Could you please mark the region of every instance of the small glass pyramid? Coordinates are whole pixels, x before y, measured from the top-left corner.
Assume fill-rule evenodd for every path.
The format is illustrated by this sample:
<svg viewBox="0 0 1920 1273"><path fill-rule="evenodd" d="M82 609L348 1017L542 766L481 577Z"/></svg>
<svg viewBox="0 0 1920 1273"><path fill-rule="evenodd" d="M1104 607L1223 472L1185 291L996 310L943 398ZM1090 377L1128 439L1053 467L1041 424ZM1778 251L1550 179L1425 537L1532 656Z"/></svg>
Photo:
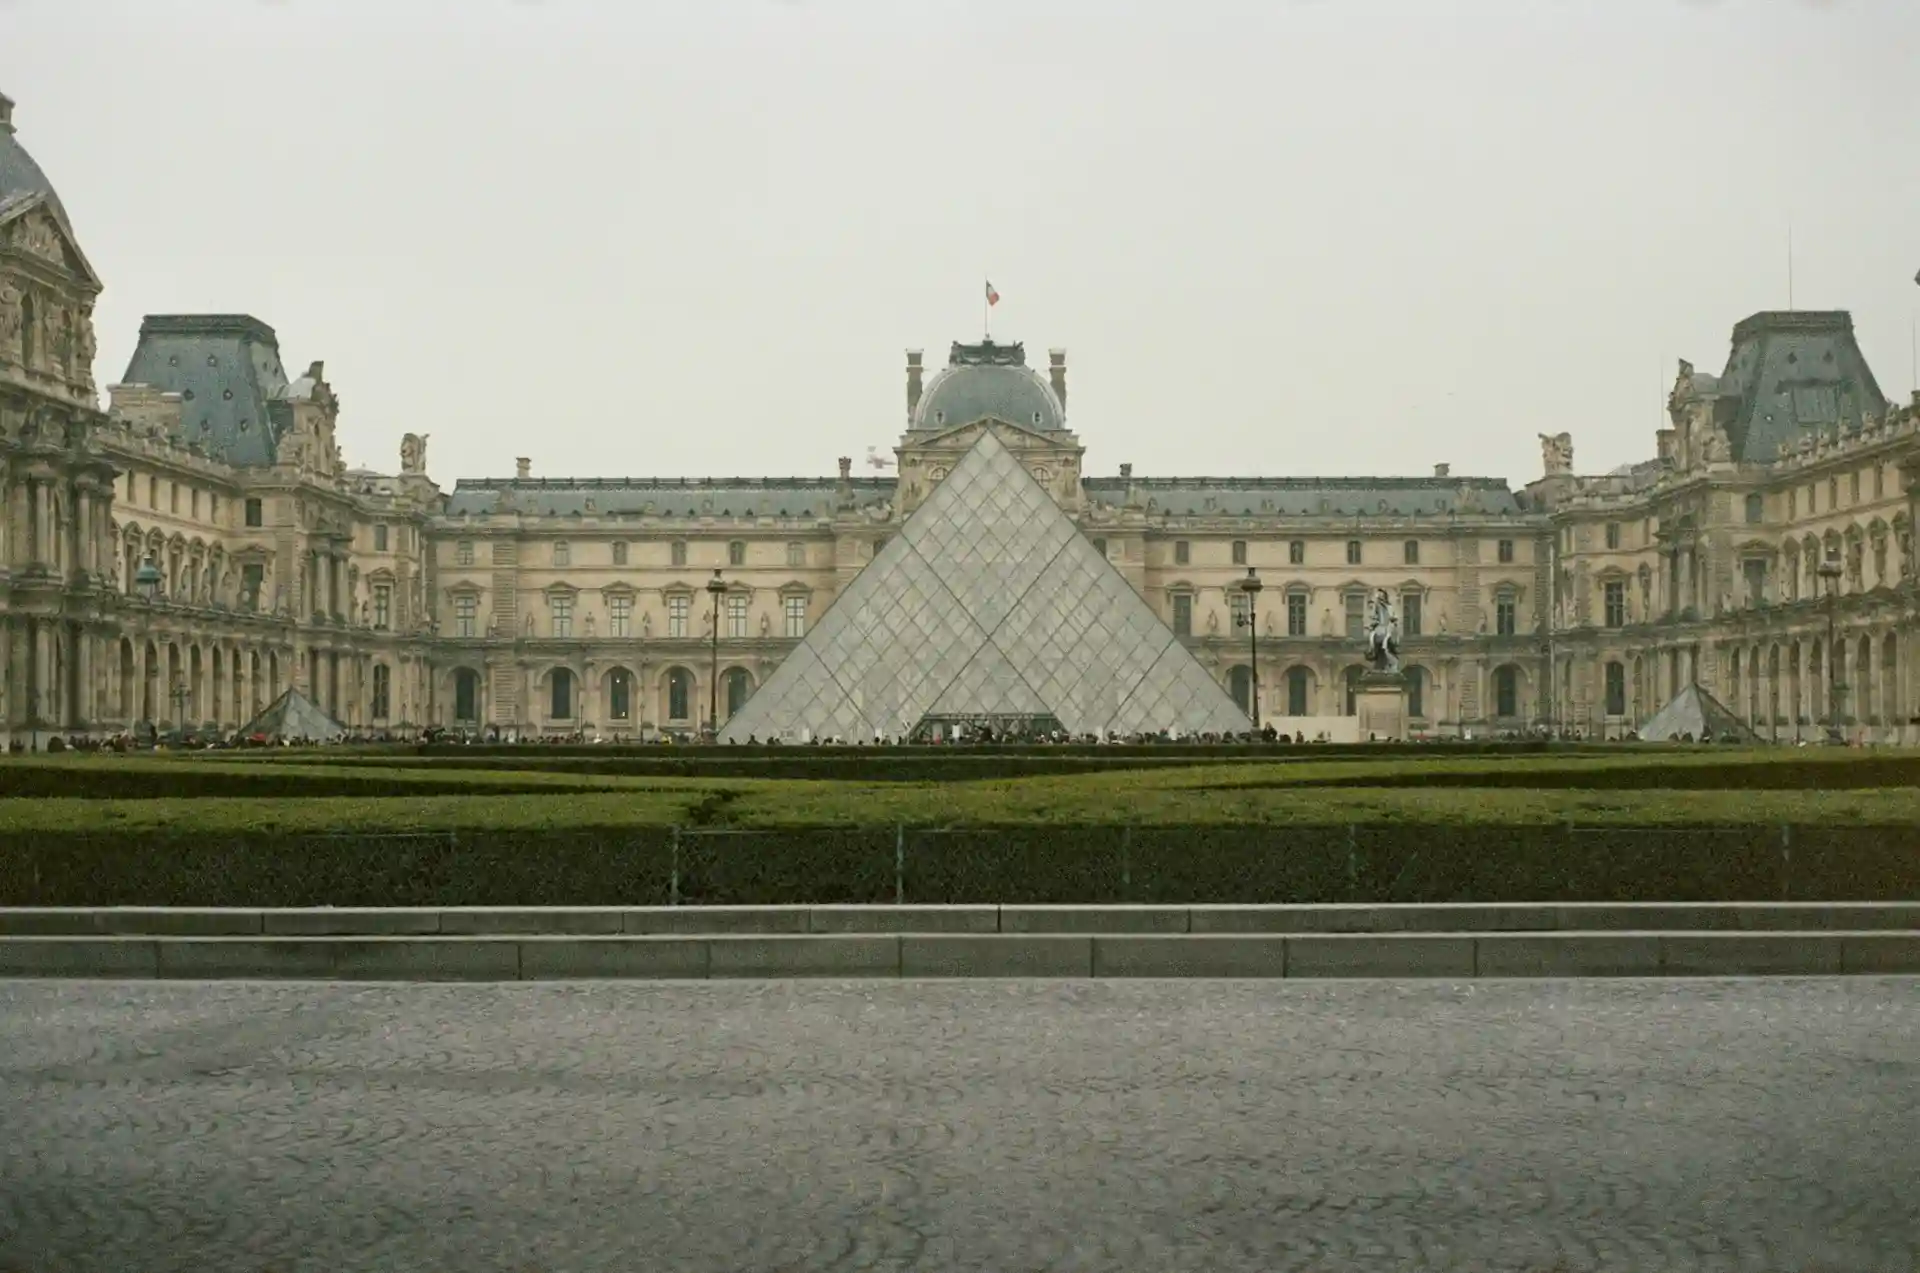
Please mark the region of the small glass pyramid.
<svg viewBox="0 0 1920 1273"><path fill-rule="evenodd" d="M1252 728L1247 716L991 432L985 432L871 563L852 580L799 645L720 731L721 741L839 739L848 743L910 737L924 719L1054 719L1071 734L1239 733Z"/></svg>

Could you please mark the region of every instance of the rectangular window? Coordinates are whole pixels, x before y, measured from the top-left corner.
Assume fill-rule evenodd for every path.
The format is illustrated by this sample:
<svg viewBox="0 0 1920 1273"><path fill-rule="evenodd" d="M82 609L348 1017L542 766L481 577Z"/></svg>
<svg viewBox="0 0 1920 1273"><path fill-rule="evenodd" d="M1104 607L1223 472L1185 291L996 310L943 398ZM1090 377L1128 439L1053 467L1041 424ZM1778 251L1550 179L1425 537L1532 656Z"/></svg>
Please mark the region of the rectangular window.
<svg viewBox="0 0 1920 1273"><path fill-rule="evenodd" d="M263 524L263 510L262 501L257 498L247 498L244 503L244 525L249 528L260 528Z"/></svg>
<svg viewBox="0 0 1920 1273"><path fill-rule="evenodd" d="M1246 565L1248 560L1247 543L1243 540L1234 540L1231 545L1231 560L1233 565Z"/></svg>
<svg viewBox="0 0 1920 1273"><path fill-rule="evenodd" d="M1173 630L1176 636L1186 637L1192 635L1192 598L1190 594L1178 593L1172 597Z"/></svg>
<svg viewBox="0 0 1920 1273"><path fill-rule="evenodd" d="M1287 635L1295 637L1307 636L1307 616L1309 597L1305 592L1292 592L1287 595Z"/></svg>
<svg viewBox="0 0 1920 1273"><path fill-rule="evenodd" d="M1857 504L1861 501L1861 494L1862 490L1861 475L1859 471L1854 471L1850 476L1850 499L1852 503Z"/></svg>
<svg viewBox="0 0 1920 1273"><path fill-rule="evenodd" d="M176 481L171 481L169 485L169 512L177 516L180 511L180 484Z"/></svg>
<svg viewBox="0 0 1920 1273"><path fill-rule="evenodd" d="M1626 625L1626 585L1624 581L1609 581L1604 584L1604 602L1605 626L1609 628L1620 628Z"/></svg>
<svg viewBox="0 0 1920 1273"><path fill-rule="evenodd" d="M193 520L200 520L200 492L195 488L190 494L190 515ZM1855 480L1857 489L1858 478L1856 474Z"/></svg>
<svg viewBox="0 0 1920 1273"><path fill-rule="evenodd" d="M786 563L788 567L797 568L804 567L806 563L806 552L804 543L798 542L789 542L786 546Z"/></svg>
<svg viewBox="0 0 1920 1273"><path fill-rule="evenodd" d="M1608 522L1605 527L1605 545L1608 550L1618 550L1621 546L1621 528L1619 522Z"/></svg>
<svg viewBox="0 0 1920 1273"><path fill-rule="evenodd" d="M555 595L550 600L552 624L552 635L556 638L568 638L572 636L572 624L574 599L567 595Z"/></svg>
<svg viewBox="0 0 1920 1273"><path fill-rule="evenodd" d="M1839 506L1839 486L1837 474L1829 478L1828 495L1827 503L1830 511L1836 511Z"/></svg>
<svg viewBox="0 0 1920 1273"><path fill-rule="evenodd" d="M389 667L384 664L375 664L373 668L372 681L372 695L371 716L377 720L386 720L390 714L391 675Z"/></svg>
<svg viewBox="0 0 1920 1273"><path fill-rule="evenodd" d="M1747 594L1747 605L1751 608L1756 608L1767 604L1766 590L1767 562L1762 558L1751 558L1742 562L1744 581Z"/></svg>
<svg viewBox="0 0 1920 1273"><path fill-rule="evenodd" d="M474 542L467 540L457 541L456 547L455 560L456 565L469 567L475 564Z"/></svg>
<svg viewBox="0 0 1920 1273"><path fill-rule="evenodd" d="M553 546L553 565L557 567L565 567L570 566L570 544L565 541L558 541Z"/></svg>
<svg viewBox="0 0 1920 1273"><path fill-rule="evenodd" d="M629 545L624 541L618 541L611 544L611 561L614 566L624 566L628 564Z"/></svg>
<svg viewBox="0 0 1920 1273"><path fill-rule="evenodd" d="M220 509L219 496L215 494L209 494L209 520L217 524L220 519Z"/></svg>
<svg viewBox="0 0 1920 1273"><path fill-rule="evenodd" d="M1502 596L1496 600L1496 635L1505 636L1512 636L1517 634L1517 602L1513 596Z"/></svg>
<svg viewBox="0 0 1920 1273"><path fill-rule="evenodd" d="M789 638L799 638L805 635L807 616L807 598L802 595L790 595L784 599L784 633Z"/></svg>
<svg viewBox="0 0 1920 1273"><path fill-rule="evenodd" d="M1818 514L1818 484L1809 484L1807 500L1809 516Z"/></svg>
<svg viewBox="0 0 1920 1273"><path fill-rule="evenodd" d="M1877 501L1885 496L1885 465L1876 465L1874 469L1874 497Z"/></svg>
<svg viewBox="0 0 1920 1273"><path fill-rule="evenodd" d="M478 635L477 610L478 598L470 593L455 597L456 636L464 638L472 638Z"/></svg>
<svg viewBox="0 0 1920 1273"><path fill-rule="evenodd" d="M501 541L494 541L491 546L491 559L493 565L498 566L515 564L515 548L512 543Z"/></svg>
<svg viewBox="0 0 1920 1273"><path fill-rule="evenodd" d="M373 529L374 551L380 553L389 552L389 527L383 523L376 523Z"/></svg>
<svg viewBox="0 0 1920 1273"><path fill-rule="evenodd" d="M1190 564L1190 545L1188 541L1180 540L1174 542L1174 561L1176 565L1185 565Z"/></svg>
<svg viewBox="0 0 1920 1273"><path fill-rule="evenodd" d="M386 584L375 584L372 590L372 615L374 629L385 630L390 627L391 615L391 586Z"/></svg>
<svg viewBox="0 0 1920 1273"><path fill-rule="evenodd" d="M1346 560L1348 565L1359 565L1362 561L1362 546L1360 540L1348 540L1346 546Z"/></svg>
<svg viewBox="0 0 1920 1273"><path fill-rule="evenodd" d="M687 566L688 558L687 544L683 541L676 541L671 544L670 551L670 561L672 566L677 567Z"/></svg>
<svg viewBox="0 0 1920 1273"><path fill-rule="evenodd" d="M1497 560L1499 564L1511 564L1515 561L1514 541L1510 539L1502 539L1497 542Z"/></svg>
<svg viewBox="0 0 1920 1273"><path fill-rule="evenodd" d="M148 480L148 493L147 506L158 511L159 505L159 486L157 477L150 476Z"/></svg>
<svg viewBox="0 0 1920 1273"><path fill-rule="evenodd" d="M1298 565L1304 564L1305 558L1305 542L1298 540L1291 540L1289 544L1289 564Z"/></svg>
<svg viewBox="0 0 1920 1273"><path fill-rule="evenodd" d="M1248 628L1250 611L1248 594L1242 590L1232 587L1228 591L1231 627L1236 634L1244 634Z"/></svg>
<svg viewBox="0 0 1920 1273"><path fill-rule="evenodd" d="M730 541L727 549L729 566L737 567L746 565L747 545L742 541Z"/></svg>
<svg viewBox="0 0 1920 1273"><path fill-rule="evenodd" d="M684 594L677 594L668 598L668 637L681 638L688 636L689 619L691 598Z"/></svg>
<svg viewBox="0 0 1920 1273"><path fill-rule="evenodd" d="M1410 565L1418 565L1420 560L1420 546L1418 540L1407 540L1403 545L1403 564Z"/></svg>
<svg viewBox="0 0 1920 1273"><path fill-rule="evenodd" d="M1415 592L1406 592L1401 595L1401 628L1403 634L1409 637L1422 635L1422 594Z"/></svg>
<svg viewBox="0 0 1920 1273"><path fill-rule="evenodd" d="M608 598L609 620L609 636L625 638L632 636L632 619L634 599L628 596L616 596Z"/></svg>
<svg viewBox="0 0 1920 1273"><path fill-rule="evenodd" d="M1359 592L1350 592L1345 595L1345 629L1347 637L1352 640L1363 639L1365 632L1365 615L1366 595Z"/></svg>
<svg viewBox="0 0 1920 1273"><path fill-rule="evenodd" d="M242 566L241 579L241 608L246 611L257 611L259 607L260 595L264 586L264 564L250 563Z"/></svg>
<svg viewBox="0 0 1920 1273"><path fill-rule="evenodd" d="M726 636L730 638L744 638L748 633L748 610L749 598L743 594L730 594L725 598L726 628Z"/></svg>

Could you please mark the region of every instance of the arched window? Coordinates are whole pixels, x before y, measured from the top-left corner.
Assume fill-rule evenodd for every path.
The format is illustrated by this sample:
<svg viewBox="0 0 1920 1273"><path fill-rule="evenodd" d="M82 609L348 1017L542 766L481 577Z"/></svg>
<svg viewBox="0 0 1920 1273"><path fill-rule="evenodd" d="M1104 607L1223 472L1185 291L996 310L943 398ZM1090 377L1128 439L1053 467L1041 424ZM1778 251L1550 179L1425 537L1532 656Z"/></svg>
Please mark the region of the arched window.
<svg viewBox="0 0 1920 1273"><path fill-rule="evenodd" d="M570 720L574 714L574 680L572 672L565 668L555 668L550 675L550 703L549 718L555 720Z"/></svg>
<svg viewBox="0 0 1920 1273"><path fill-rule="evenodd" d="M670 670L668 678L668 719L674 721L685 721L690 719L690 707L693 694L693 678L691 673L681 667Z"/></svg>
<svg viewBox="0 0 1920 1273"><path fill-rule="evenodd" d="M608 714L610 720L623 721L631 719L632 675L625 669L615 669L608 674L607 687Z"/></svg>
<svg viewBox="0 0 1920 1273"><path fill-rule="evenodd" d="M376 720L385 720L390 716L391 669L385 663L377 663L373 666L371 717Z"/></svg>
<svg viewBox="0 0 1920 1273"><path fill-rule="evenodd" d="M1294 717L1302 717L1312 714L1310 710L1310 692L1311 688L1310 673L1306 667L1295 666L1286 673L1287 715Z"/></svg>
<svg viewBox="0 0 1920 1273"><path fill-rule="evenodd" d="M1605 667L1605 711L1607 715L1619 717L1627 715L1627 707L1626 670L1624 664L1617 662L1609 662Z"/></svg>
<svg viewBox="0 0 1920 1273"><path fill-rule="evenodd" d="M744 706L751 693L751 683L749 675L743 668L731 668L724 675L724 686L727 718L731 718Z"/></svg>
<svg viewBox="0 0 1920 1273"><path fill-rule="evenodd" d="M1364 669L1357 665L1347 668L1344 674L1344 715L1351 716L1357 715L1357 691Z"/></svg>
<svg viewBox="0 0 1920 1273"><path fill-rule="evenodd" d="M1229 687L1232 698L1243 712L1251 713L1252 676L1249 668L1245 666L1234 666L1229 673Z"/></svg>
<svg viewBox="0 0 1920 1273"><path fill-rule="evenodd" d="M454 678L454 718L457 722L478 723L479 675L473 669L462 668L456 670Z"/></svg>
<svg viewBox="0 0 1920 1273"><path fill-rule="evenodd" d="M1518 671L1511 665L1503 665L1494 671L1494 686L1495 716L1502 718L1511 718L1519 715L1519 694Z"/></svg>

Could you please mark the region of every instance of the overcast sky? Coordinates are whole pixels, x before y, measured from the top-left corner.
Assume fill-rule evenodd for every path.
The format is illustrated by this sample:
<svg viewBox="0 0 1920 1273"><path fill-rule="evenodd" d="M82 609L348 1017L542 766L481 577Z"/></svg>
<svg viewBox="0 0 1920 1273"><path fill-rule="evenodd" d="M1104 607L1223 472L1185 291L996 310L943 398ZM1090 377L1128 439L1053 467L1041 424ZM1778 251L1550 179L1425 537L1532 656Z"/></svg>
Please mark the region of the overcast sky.
<svg viewBox="0 0 1920 1273"><path fill-rule="evenodd" d="M102 385L123 373L145 312L249 312L276 328L290 369L320 357L344 403L341 440L349 461L393 469L402 431L428 432L434 477L507 475L523 453L539 476L813 475L896 440L904 419L903 350L979 338L985 278L1001 291L993 336L1068 349L1071 418L1097 475L1130 461L1142 475L1426 474L1434 463L1523 482L1539 474L1538 433L1571 431L1583 472L1651 455L1676 357L1719 371L1733 322L1788 303L1788 224L1797 308L1850 308L1884 393L1907 397L1920 255L1920 4L1912 0L1077 0L0 0L0 89L16 99L19 136L55 182L107 290L97 311Z"/></svg>

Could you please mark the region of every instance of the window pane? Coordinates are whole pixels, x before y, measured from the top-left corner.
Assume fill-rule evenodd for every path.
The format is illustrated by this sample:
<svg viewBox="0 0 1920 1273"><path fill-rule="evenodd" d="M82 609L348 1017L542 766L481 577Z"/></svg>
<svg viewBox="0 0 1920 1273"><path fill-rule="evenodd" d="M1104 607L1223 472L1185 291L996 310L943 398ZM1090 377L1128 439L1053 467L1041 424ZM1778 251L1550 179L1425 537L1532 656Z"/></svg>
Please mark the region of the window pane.
<svg viewBox="0 0 1920 1273"><path fill-rule="evenodd" d="M1173 630L1177 636L1190 636L1192 632L1192 596L1185 594L1176 594L1173 598Z"/></svg>
<svg viewBox="0 0 1920 1273"><path fill-rule="evenodd" d="M1308 596L1304 593L1290 593L1287 598L1288 636L1304 636L1307 632L1307 616Z"/></svg>

